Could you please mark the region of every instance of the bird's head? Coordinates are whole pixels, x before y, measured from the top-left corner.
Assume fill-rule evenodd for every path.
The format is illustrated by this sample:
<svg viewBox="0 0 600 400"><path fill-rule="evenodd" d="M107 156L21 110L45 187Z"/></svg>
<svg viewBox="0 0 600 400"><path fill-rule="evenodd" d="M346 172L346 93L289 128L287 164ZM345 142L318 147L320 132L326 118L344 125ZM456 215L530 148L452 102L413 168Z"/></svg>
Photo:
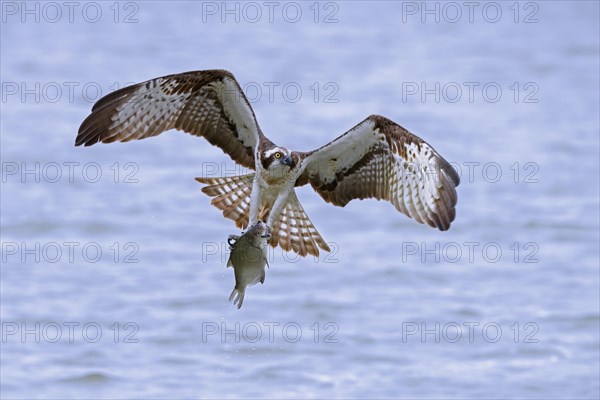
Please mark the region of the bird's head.
<svg viewBox="0 0 600 400"><path fill-rule="evenodd" d="M274 146L264 151L261 155L261 162L264 169L274 176L279 176L287 172L295 166L295 162L291 151L285 148L277 146Z"/></svg>

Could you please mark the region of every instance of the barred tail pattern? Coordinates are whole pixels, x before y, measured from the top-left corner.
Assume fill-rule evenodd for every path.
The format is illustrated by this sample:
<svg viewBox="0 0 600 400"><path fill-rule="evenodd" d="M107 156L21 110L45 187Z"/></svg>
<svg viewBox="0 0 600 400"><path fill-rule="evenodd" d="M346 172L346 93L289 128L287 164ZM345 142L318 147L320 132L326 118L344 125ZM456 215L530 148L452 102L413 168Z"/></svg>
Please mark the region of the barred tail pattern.
<svg viewBox="0 0 600 400"><path fill-rule="evenodd" d="M293 189L288 198L286 205L272 228L269 244L274 247L280 246L284 251L293 251L302 256L310 255L319 256L319 248L326 251L331 250L314 226L305 212ZM249 222L250 198L255 173L245 175L228 177L204 178L196 178L197 181L208 186L202 188L202 192L213 198L211 204L223 211L224 216L234 221L238 228L245 229ZM260 207L259 219L266 220L270 210L270 206L262 203Z"/></svg>
<svg viewBox="0 0 600 400"><path fill-rule="evenodd" d="M305 212L298 199L294 191L291 191L286 205L272 228L269 244L275 248L278 244L284 251L293 251L302 256L309 254L315 256L319 256L319 248L326 251L331 251L329 247L314 226Z"/></svg>
<svg viewBox="0 0 600 400"><path fill-rule="evenodd" d="M250 198L253 181L255 174L251 174L228 177L204 178L194 178L199 182L209 186L202 188L202 192L213 198L211 204L223 211L224 216L234 221L237 227L244 230L248 225L249 218Z"/></svg>

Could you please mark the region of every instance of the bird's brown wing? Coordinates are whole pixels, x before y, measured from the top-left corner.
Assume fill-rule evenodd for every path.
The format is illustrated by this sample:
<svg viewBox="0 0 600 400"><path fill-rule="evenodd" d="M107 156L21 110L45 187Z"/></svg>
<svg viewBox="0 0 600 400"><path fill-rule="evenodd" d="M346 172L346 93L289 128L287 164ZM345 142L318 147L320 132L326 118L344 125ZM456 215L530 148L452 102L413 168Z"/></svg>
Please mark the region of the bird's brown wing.
<svg viewBox="0 0 600 400"><path fill-rule="evenodd" d="M374 198L391 202L397 210L421 223L425 223L441 230L447 230L455 217L455 206L457 202L457 194L455 188L459 183L459 177L453 167L426 142L394 122L382 116L372 115L341 136L313 152L299 154L303 172L298 181L299 185L310 183L314 190L326 201L338 206L344 206L353 199Z"/></svg>
<svg viewBox="0 0 600 400"><path fill-rule="evenodd" d="M100 99L92 108L92 112L80 126L75 145L89 146L99 142L108 143L119 141L123 142L151 137L171 129L175 129L206 138L210 143L219 147L235 161L248 168L255 168L254 151L263 136L249 102L232 74L223 70L203 70L170 75L154 79L117 90Z"/></svg>

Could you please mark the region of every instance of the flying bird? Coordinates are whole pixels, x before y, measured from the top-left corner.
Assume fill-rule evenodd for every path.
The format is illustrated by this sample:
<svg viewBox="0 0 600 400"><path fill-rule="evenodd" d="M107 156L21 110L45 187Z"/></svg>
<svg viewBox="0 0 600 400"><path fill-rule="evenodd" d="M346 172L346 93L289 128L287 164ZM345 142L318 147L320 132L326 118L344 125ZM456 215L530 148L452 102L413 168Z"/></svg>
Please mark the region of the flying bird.
<svg viewBox="0 0 600 400"><path fill-rule="evenodd" d="M331 251L310 220L296 196L295 188L308 184L328 203L343 207L352 200L371 198L389 201L397 210L419 222L446 231L454 219L459 176L452 166L428 143L391 120L379 115L371 115L334 140L313 151L293 151L277 145L264 135L248 100L233 75L226 70L203 70L164 76L119 89L101 98L93 107L91 113L80 126L75 144L88 146L98 143L124 142L151 137L172 129L180 130L204 138L221 149L237 163L256 172L245 175L195 178L206 186L201 190L212 198L211 204L222 210L224 217L234 220L237 227L243 229L264 220L270 233L269 244L302 255L319 255L319 250Z"/></svg>

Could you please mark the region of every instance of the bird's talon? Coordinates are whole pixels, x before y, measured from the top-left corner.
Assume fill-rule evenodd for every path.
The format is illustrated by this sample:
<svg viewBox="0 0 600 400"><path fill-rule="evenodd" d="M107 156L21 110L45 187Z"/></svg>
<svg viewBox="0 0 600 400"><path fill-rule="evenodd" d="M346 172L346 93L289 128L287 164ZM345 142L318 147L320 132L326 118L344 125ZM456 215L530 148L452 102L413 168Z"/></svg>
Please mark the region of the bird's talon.
<svg viewBox="0 0 600 400"><path fill-rule="evenodd" d="M235 235L229 235L228 239L227 240L230 247L232 247L235 243L240 237L241 236Z"/></svg>
<svg viewBox="0 0 600 400"><path fill-rule="evenodd" d="M271 227L270 229L269 225L265 224L265 234L264 232L263 238L270 238L271 236Z"/></svg>

